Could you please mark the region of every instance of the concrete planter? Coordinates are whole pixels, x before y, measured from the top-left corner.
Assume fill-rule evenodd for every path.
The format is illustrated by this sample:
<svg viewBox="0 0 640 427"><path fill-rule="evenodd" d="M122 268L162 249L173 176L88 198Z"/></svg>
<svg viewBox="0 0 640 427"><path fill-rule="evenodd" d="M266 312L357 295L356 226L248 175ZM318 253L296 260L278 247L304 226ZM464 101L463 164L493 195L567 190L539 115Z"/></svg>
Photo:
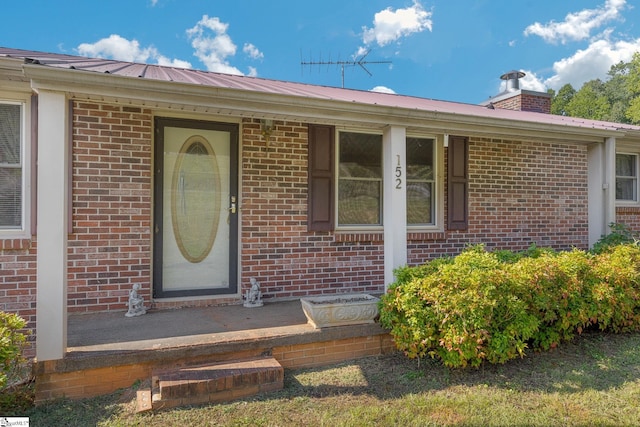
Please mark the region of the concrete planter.
<svg viewBox="0 0 640 427"><path fill-rule="evenodd" d="M303 310L310 324L318 328L369 323L373 323L378 313L378 305L379 299L367 294L353 294L349 295L337 295L301 298L301 302Z"/></svg>

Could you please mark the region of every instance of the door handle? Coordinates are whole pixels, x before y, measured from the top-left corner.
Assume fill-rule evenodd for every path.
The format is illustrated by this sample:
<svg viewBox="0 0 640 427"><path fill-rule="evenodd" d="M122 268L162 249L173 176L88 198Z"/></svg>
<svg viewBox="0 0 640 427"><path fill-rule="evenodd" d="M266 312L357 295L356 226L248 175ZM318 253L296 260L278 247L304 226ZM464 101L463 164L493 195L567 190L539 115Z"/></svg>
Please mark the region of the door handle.
<svg viewBox="0 0 640 427"><path fill-rule="evenodd" d="M227 209L233 214L237 213L236 212L236 196L231 196L231 200L230 207Z"/></svg>

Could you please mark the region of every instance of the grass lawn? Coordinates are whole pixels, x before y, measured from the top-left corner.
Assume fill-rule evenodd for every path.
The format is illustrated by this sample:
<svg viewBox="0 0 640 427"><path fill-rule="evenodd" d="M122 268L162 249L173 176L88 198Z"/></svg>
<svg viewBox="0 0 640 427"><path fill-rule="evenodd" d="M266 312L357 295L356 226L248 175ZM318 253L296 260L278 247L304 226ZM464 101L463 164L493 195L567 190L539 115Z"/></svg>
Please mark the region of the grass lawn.
<svg viewBox="0 0 640 427"><path fill-rule="evenodd" d="M431 360L415 361L398 354L363 359L322 368L285 371L285 390L259 397L223 404L139 414L133 414L135 387L102 397L80 401L60 400L33 408L10 410L6 406L0 415L30 416L31 426L330 426L521 426L634 426L640 424L640 334L616 335L589 333L550 352L530 354L525 358L497 366L485 366L475 370L450 370Z"/></svg>

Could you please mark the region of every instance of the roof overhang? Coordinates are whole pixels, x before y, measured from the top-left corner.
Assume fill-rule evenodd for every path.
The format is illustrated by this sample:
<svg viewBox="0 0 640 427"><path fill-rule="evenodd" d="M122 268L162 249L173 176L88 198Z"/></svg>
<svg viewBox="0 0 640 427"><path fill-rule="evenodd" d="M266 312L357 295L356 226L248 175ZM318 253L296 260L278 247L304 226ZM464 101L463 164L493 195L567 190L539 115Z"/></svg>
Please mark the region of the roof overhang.
<svg viewBox="0 0 640 427"><path fill-rule="evenodd" d="M611 127L595 128L576 126L569 122L560 124L513 118L504 110L488 110L479 115L387 105L372 104L308 96L266 92L133 77L25 63L16 59L0 58L0 73L19 80L23 84L28 81L31 88L36 91L46 90L66 93L70 98L101 101L184 113L207 114L237 118L267 118L279 120L292 120L313 123L329 123L341 127L361 127L369 129L381 129L390 125L406 127L409 133L436 133L459 134L506 139L566 142L590 144L600 142L609 137L621 138L640 144L640 131Z"/></svg>

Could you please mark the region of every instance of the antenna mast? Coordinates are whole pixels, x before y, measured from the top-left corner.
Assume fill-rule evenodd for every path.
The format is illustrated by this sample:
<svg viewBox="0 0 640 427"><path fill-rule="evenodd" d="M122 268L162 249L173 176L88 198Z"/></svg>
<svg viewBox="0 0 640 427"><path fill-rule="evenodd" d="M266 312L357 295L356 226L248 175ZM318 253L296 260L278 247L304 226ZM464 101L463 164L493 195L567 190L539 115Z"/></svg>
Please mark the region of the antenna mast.
<svg viewBox="0 0 640 427"><path fill-rule="evenodd" d="M344 72L345 66L360 66L370 77L373 74L364 66L367 64L389 64L393 62L389 61L365 61L365 59L370 52L368 49L364 54L358 57L351 61L330 61L301 61L302 66L309 65L307 66L319 65L317 66L326 65L336 65L341 67L341 72L342 88L344 88Z"/></svg>

